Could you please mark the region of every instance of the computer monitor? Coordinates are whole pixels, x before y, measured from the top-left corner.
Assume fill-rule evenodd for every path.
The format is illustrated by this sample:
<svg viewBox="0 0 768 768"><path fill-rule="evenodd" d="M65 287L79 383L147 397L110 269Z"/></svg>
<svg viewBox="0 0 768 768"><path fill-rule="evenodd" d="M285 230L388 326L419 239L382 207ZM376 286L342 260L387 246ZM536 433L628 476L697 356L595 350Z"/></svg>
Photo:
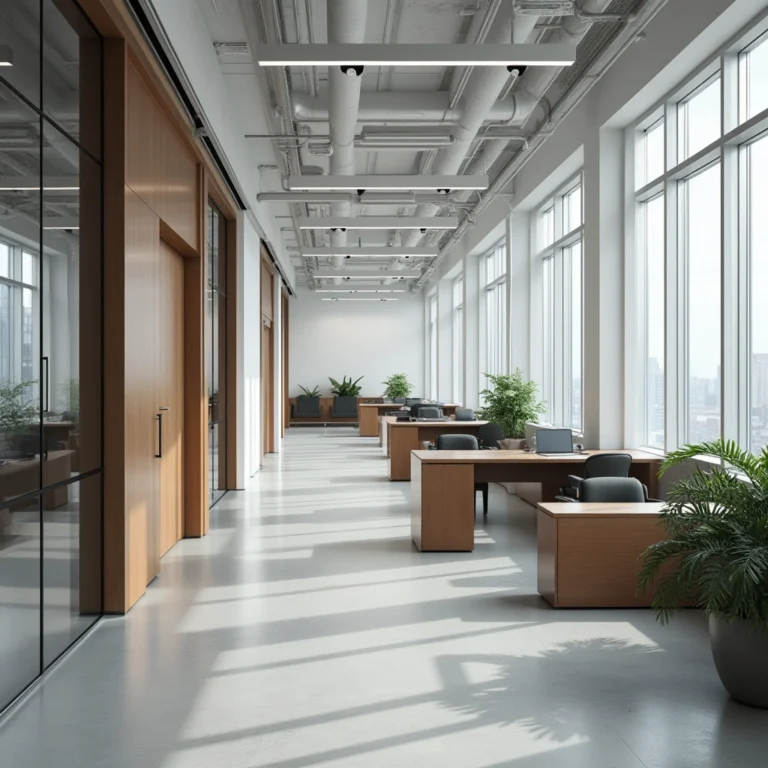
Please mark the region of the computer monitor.
<svg viewBox="0 0 768 768"><path fill-rule="evenodd" d="M537 453L546 454L569 453L573 453L573 443L572 430L568 429L540 429L536 431L536 449Z"/></svg>

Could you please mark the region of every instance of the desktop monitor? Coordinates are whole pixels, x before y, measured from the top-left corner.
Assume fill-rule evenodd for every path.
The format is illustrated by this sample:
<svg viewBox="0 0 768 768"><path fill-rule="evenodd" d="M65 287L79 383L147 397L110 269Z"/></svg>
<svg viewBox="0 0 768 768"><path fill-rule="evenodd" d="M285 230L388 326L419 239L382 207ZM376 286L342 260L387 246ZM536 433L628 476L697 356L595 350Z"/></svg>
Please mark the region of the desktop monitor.
<svg viewBox="0 0 768 768"><path fill-rule="evenodd" d="M572 430L568 429L540 429L536 431L536 449L537 453L545 454L568 453L573 453L573 443Z"/></svg>

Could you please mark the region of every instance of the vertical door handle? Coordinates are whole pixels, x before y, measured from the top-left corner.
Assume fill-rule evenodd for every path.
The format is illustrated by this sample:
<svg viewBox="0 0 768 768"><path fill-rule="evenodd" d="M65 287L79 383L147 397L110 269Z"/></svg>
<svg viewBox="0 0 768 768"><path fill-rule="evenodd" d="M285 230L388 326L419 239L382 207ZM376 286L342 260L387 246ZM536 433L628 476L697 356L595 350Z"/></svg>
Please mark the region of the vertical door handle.
<svg viewBox="0 0 768 768"><path fill-rule="evenodd" d="M45 367L43 384L44 392L43 412L46 413L50 410L49 387L49 357L44 355L41 359Z"/></svg>
<svg viewBox="0 0 768 768"><path fill-rule="evenodd" d="M155 458L162 458L163 438L162 440L163 430L163 422L162 413L158 413L156 417L158 424L158 453L155 454Z"/></svg>

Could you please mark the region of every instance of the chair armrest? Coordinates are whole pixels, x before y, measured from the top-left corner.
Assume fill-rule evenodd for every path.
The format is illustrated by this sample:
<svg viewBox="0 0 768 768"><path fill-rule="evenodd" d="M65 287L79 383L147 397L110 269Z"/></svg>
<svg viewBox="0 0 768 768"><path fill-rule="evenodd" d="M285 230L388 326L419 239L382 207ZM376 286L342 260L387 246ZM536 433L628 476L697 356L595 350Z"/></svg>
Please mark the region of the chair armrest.
<svg viewBox="0 0 768 768"><path fill-rule="evenodd" d="M555 497L555 502L560 502L577 503L579 499L576 499L566 496L559 495Z"/></svg>
<svg viewBox="0 0 768 768"><path fill-rule="evenodd" d="M566 484L576 488L580 487L581 483L583 482L584 478L579 476L573 475L568 475L567 478Z"/></svg>

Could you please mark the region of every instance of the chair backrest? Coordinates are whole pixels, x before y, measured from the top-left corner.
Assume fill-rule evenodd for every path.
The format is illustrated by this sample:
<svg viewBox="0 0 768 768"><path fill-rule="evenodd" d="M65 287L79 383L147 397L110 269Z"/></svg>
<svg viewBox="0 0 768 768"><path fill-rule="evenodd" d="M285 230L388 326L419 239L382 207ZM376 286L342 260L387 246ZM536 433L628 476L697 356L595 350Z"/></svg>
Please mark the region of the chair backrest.
<svg viewBox="0 0 768 768"><path fill-rule="evenodd" d="M357 416L357 397L353 396L335 396L333 403L333 415L352 416Z"/></svg>
<svg viewBox="0 0 768 768"><path fill-rule="evenodd" d="M311 416L320 415L320 397L311 397L304 395L299 395L296 399L296 403L295 416Z"/></svg>
<svg viewBox="0 0 768 768"><path fill-rule="evenodd" d="M631 455L623 453L609 453L590 456L586 459L584 467L584 478L605 477L620 477L625 478L629 476L629 470L632 463L632 459Z"/></svg>
<svg viewBox="0 0 768 768"><path fill-rule="evenodd" d="M422 402L422 398L406 398L405 401L405 405L409 406L409 407Z"/></svg>
<svg viewBox="0 0 768 768"><path fill-rule="evenodd" d="M481 426L478 432L478 439L481 446L486 447L498 448L498 441L504 439L504 429L498 424L492 422L485 425Z"/></svg>
<svg viewBox="0 0 768 768"><path fill-rule="evenodd" d="M579 501L586 503L593 502L624 503L645 502L645 492L642 484L635 478L599 477L585 479L580 486Z"/></svg>
<svg viewBox="0 0 768 768"><path fill-rule="evenodd" d="M455 412L455 420L460 421L475 421L475 415L473 410L469 408L457 408Z"/></svg>
<svg viewBox="0 0 768 768"><path fill-rule="evenodd" d="M439 407L433 406L418 406L417 416L421 418L441 418L443 415L442 411Z"/></svg>
<svg viewBox="0 0 768 768"><path fill-rule="evenodd" d="M455 434L441 434L437 436L435 445L437 450L478 450L479 447L477 438L473 435Z"/></svg>

